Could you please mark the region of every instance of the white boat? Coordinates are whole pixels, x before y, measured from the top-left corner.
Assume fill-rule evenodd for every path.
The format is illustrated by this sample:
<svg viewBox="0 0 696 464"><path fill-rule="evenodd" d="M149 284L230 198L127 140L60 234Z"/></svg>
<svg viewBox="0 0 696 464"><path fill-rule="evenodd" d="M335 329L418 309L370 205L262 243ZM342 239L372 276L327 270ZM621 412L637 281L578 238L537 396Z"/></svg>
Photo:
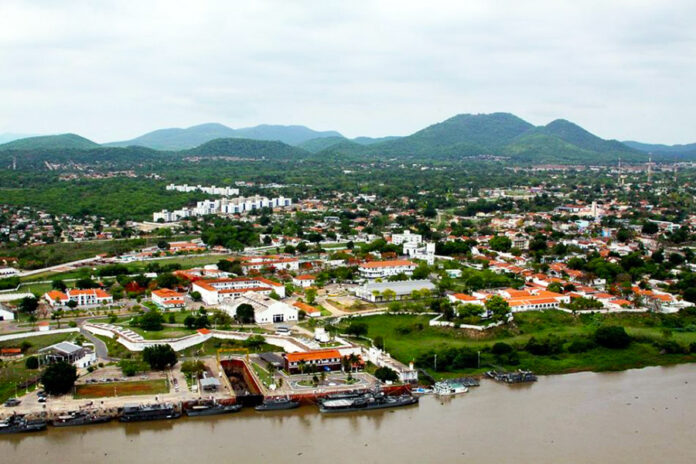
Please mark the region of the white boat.
<svg viewBox="0 0 696 464"><path fill-rule="evenodd" d="M433 389L434 394L441 396L451 396L459 394L468 392L468 388L460 383L452 382L436 382Z"/></svg>

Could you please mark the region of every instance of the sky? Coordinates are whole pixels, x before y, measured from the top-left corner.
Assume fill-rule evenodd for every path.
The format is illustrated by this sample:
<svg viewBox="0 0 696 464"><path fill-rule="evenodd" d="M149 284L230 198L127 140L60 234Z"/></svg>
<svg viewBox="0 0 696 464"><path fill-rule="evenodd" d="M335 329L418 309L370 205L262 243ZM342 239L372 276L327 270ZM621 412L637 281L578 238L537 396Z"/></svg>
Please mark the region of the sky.
<svg viewBox="0 0 696 464"><path fill-rule="evenodd" d="M218 122L236 128L263 124L302 124L317 130L337 130L347 136L405 135L460 113L511 112L538 126L563 117L604 138L673 144L696 142L696 4L693 0L471 1L302 1L159 1L1 0L0 5L0 132L43 134L74 132L99 142L129 139L155 129Z"/></svg>

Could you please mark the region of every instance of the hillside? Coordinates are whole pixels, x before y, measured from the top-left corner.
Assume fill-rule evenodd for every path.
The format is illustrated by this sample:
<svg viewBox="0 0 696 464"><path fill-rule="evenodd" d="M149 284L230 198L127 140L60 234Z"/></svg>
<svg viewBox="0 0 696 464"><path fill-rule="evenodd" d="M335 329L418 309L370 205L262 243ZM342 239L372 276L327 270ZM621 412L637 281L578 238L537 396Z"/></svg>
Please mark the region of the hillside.
<svg viewBox="0 0 696 464"><path fill-rule="evenodd" d="M107 143L106 146L142 146L160 150L181 150L193 148L215 139L224 138L241 138L274 141L279 141L292 145L300 144L308 140L320 137L341 136L338 132L332 131L322 132L313 130L303 126L262 125L247 128L235 129L216 123L208 123L185 128L162 129L151 132L130 140Z"/></svg>
<svg viewBox="0 0 696 464"><path fill-rule="evenodd" d="M279 125L264 125L266 124L253 127L237 129L234 136L250 139L274 141L279 141L291 145L297 145L312 139L324 137L342 137L341 134L335 131L316 131L307 127L298 125L287 126Z"/></svg>
<svg viewBox="0 0 696 464"><path fill-rule="evenodd" d="M308 156L309 152L278 141L267 141L237 138L222 138L210 141L192 149L186 150L178 153L191 155L206 156L224 156L244 158L281 158L304 157Z"/></svg>
<svg viewBox="0 0 696 464"><path fill-rule="evenodd" d="M105 146L141 146L159 150L178 150L196 147L204 143L217 138L234 137L235 133L234 129L215 123L209 123L185 128L173 128L156 130L130 140L110 143L105 144Z"/></svg>
<svg viewBox="0 0 696 464"><path fill-rule="evenodd" d="M637 151L624 145L620 142L615 140L605 140L592 134L574 123L562 119L558 119L553 121L545 126L537 128L536 131L542 134L554 136L568 143L585 150L601 153L611 153L613 154L624 153L631 154Z"/></svg>
<svg viewBox="0 0 696 464"><path fill-rule="evenodd" d="M624 141L623 144L637 150L655 155L658 155L664 158L674 157L683 158L685 157L692 158L696 157L696 143L691 144L677 145L650 144L632 141Z"/></svg>
<svg viewBox="0 0 696 464"><path fill-rule="evenodd" d="M70 133L66 134L44 136L30 137L16 140L0 145L0 151L17 150L31 150L54 149L87 149L99 147L100 145L90 140L75 134Z"/></svg>

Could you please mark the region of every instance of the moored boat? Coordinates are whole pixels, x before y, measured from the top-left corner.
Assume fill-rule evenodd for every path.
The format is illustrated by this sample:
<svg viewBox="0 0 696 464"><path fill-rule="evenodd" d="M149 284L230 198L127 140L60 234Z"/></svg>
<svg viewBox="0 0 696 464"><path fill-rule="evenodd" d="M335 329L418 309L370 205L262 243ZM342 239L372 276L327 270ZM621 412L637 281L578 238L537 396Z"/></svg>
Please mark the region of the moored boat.
<svg viewBox="0 0 696 464"><path fill-rule="evenodd" d="M73 411L66 414L61 415L52 420L51 425L58 427L88 425L109 422L112 418L111 416L92 413L85 411Z"/></svg>
<svg viewBox="0 0 696 464"><path fill-rule="evenodd" d="M320 412L325 413L346 412L363 411L388 408L392 408L410 405L418 403L419 398L409 394L405 394L397 396L388 396L382 393L373 394L369 393L356 398L334 399L321 402L319 406Z"/></svg>
<svg viewBox="0 0 696 464"><path fill-rule="evenodd" d="M299 407L300 403L292 400L288 397L280 397L278 398L268 398L264 400L262 404L255 407L255 411L261 411L284 410L293 409Z"/></svg>
<svg viewBox="0 0 696 464"><path fill-rule="evenodd" d="M454 382L442 381L444 382L437 382L434 386L433 393L439 396L451 396L459 394L468 392L468 388L460 383Z"/></svg>
<svg viewBox="0 0 696 464"><path fill-rule="evenodd" d="M0 434L33 432L46 429L47 423L44 419L27 419L24 415L14 414L0 422Z"/></svg>
<svg viewBox="0 0 696 464"><path fill-rule="evenodd" d="M133 422L154 420L167 419L175 419L180 417L180 414L174 405L170 403L158 404L144 405L128 405L123 408L122 413L119 419L122 422Z"/></svg>
<svg viewBox="0 0 696 464"><path fill-rule="evenodd" d="M206 401L200 401L191 405L185 405L183 409L187 416L204 416L224 414L232 413L240 411L242 408L242 404L222 404L214 400L210 400Z"/></svg>

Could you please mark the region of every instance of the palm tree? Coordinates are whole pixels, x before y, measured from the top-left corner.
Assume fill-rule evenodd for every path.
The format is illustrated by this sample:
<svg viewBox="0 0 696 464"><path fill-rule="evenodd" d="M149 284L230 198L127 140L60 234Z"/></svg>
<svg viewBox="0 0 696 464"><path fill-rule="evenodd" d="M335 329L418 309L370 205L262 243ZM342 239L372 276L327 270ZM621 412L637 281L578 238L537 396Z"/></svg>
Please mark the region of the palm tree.
<svg viewBox="0 0 696 464"><path fill-rule="evenodd" d="M358 356L354 353L351 353L349 356L350 367L355 367L357 371L357 367L356 366L359 360Z"/></svg>

